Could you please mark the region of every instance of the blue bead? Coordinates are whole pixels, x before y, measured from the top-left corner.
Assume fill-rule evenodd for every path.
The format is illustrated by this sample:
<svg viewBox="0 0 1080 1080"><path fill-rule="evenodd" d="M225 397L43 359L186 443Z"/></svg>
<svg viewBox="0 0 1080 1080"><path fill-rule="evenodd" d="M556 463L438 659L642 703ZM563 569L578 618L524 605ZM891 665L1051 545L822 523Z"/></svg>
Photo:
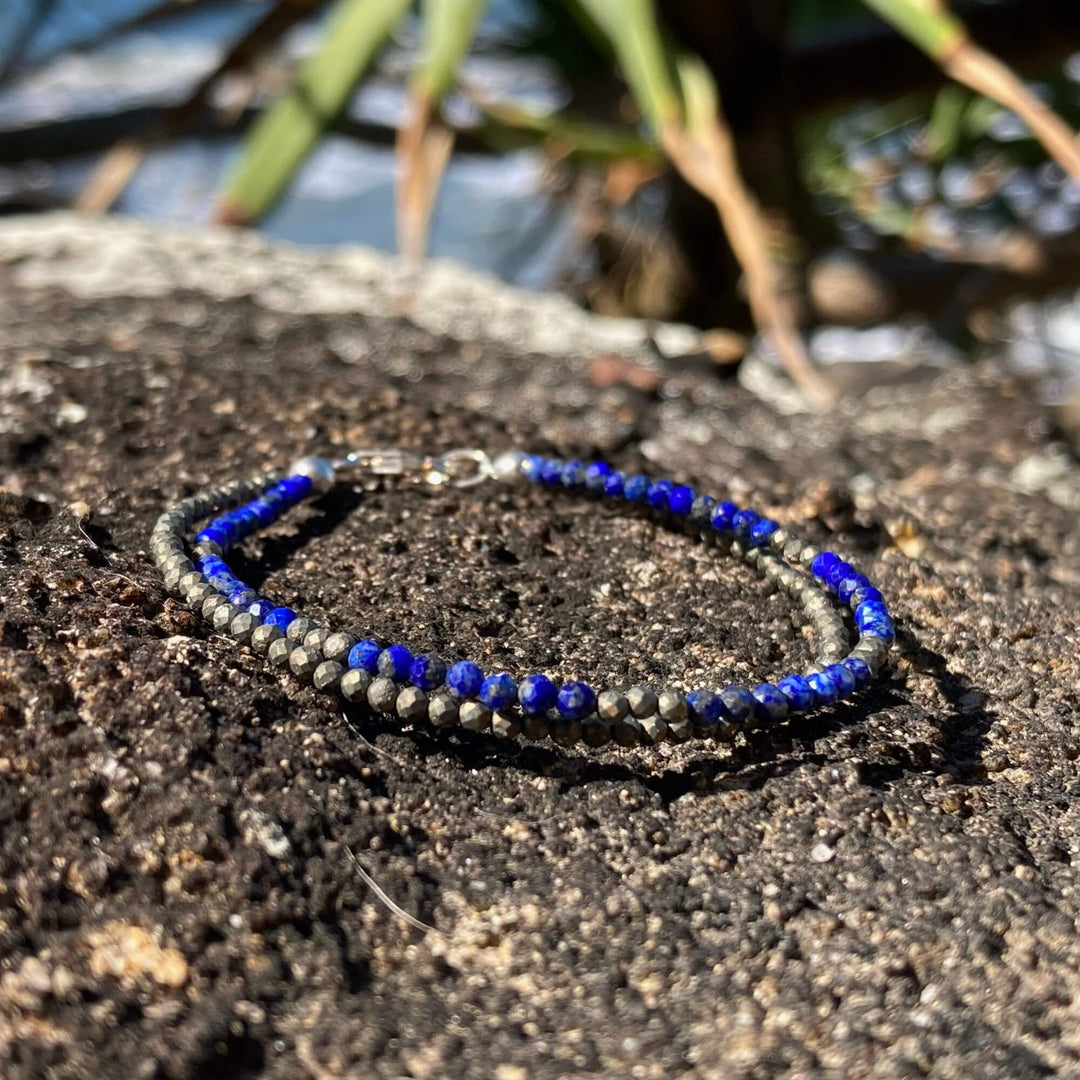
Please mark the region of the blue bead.
<svg viewBox="0 0 1080 1080"><path fill-rule="evenodd" d="M312 493L314 489L314 483L311 477L303 474L296 474L283 479L277 486L283 493L287 502L294 505L302 500Z"/></svg>
<svg viewBox="0 0 1080 1080"><path fill-rule="evenodd" d="M866 601L856 607L854 615L856 625L861 631L867 625L883 618L888 620L889 616L886 605L881 601Z"/></svg>
<svg viewBox="0 0 1080 1080"><path fill-rule="evenodd" d="M529 714L538 714L546 712L556 706L558 693L556 686L549 678L541 674L528 675L522 680L518 689L518 697L523 711Z"/></svg>
<svg viewBox="0 0 1080 1080"><path fill-rule="evenodd" d="M755 716L761 723L773 723L784 719L789 711L787 698L779 688L770 684L763 683L753 688L750 693L756 701Z"/></svg>
<svg viewBox="0 0 1080 1080"><path fill-rule="evenodd" d="M814 576L820 580L825 580L830 570L842 561L834 553L828 552L821 552L814 559L811 564L811 571Z"/></svg>
<svg viewBox="0 0 1080 1080"><path fill-rule="evenodd" d="M447 666L437 655L431 653L418 656L412 661L409 670L409 677L412 683L422 690L428 691L434 690L443 684L447 673Z"/></svg>
<svg viewBox="0 0 1080 1080"><path fill-rule="evenodd" d="M239 584L238 580L232 572L226 569L220 570L208 576L209 583L218 591L226 595L234 589Z"/></svg>
<svg viewBox="0 0 1080 1080"><path fill-rule="evenodd" d="M509 674L499 673L490 676L483 681L480 690L480 700L492 710L507 709L517 702L518 690L516 682Z"/></svg>
<svg viewBox="0 0 1080 1080"><path fill-rule="evenodd" d="M538 455L529 455L522 461L521 468L521 472L526 479L532 482L538 482L542 479L542 475L545 462L544 458Z"/></svg>
<svg viewBox="0 0 1080 1080"><path fill-rule="evenodd" d="M220 545L223 549L227 549L231 542L226 530L215 524L210 524L195 535L196 543L209 542Z"/></svg>
<svg viewBox="0 0 1080 1080"><path fill-rule="evenodd" d="M645 504L647 500L647 495L650 484L648 478L642 475L634 475L625 480L623 486L623 493L626 499L632 503L639 504Z"/></svg>
<svg viewBox="0 0 1080 1080"><path fill-rule="evenodd" d="M779 524L773 520L765 518L761 518L753 524L750 531L750 542L752 546L759 547L768 543L769 539L779 528Z"/></svg>
<svg viewBox="0 0 1080 1080"><path fill-rule="evenodd" d="M891 620L886 617L879 622L869 626L860 629L860 638L878 638L890 645L895 641L895 631Z"/></svg>
<svg viewBox="0 0 1080 1080"><path fill-rule="evenodd" d="M475 698L479 693L484 680L481 669L474 662L463 660L452 665L448 672L446 682L453 696L460 698Z"/></svg>
<svg viewBox="0 0 1080 1080"><path fill-rule="evenodd" d="M292 609L284 606L273 608L263 619L264 623L270 625L278 627L282 632L286 631L290 623L298 617L296 612Z"/></svg>
<svg viewBox="0 0 1080 1080"><path fill-rule="evenodd" d="M853 609L868 601L883 601L883 596L879 590L872 586L866 586L856 590L848 602Z"/></svg>
<svg viewBox="0 0 1080 1080"><path fill-rule="evenodd" d="M716 504L716 499L708 494L696 497L689 512L689 518L691 522L701 528L705 528L711 524L711 517Z"/></svg>
<svg viewBox="0 0 1080 1080"><path fill-rule="evenodd" d="M745 541L750 539L751 531L754 525L759 519L759 515L751 509L745 509L740 511L733 516L732 525L736 538Z"/></svg>
<svg viewBox="0 0 1080 1080"><path fill-rule="evenodd" d="M668 508L668 499L670 494L674 489L674 484L668 480L659 480L649 484L646 493L646 501L652 508L664 510Z"/></svg>
<svg viewBox="0 0 1080 1080"><path fill-rule="evenodd" d="M564 487L575 489L583 487L585 483L585 475L586 471L584 463L578 460L573 460L564 465L561 472L561 482Z"/></svg>
<svg viewBox="0 0 1080 1080"><path fill-rule="evenodd" d="M211 555L200 557L195 564L198 570L205 576L209 578L211 575L222 572L230 572L226 563L218 556Z"/></svg>
<svg viewBox="0 0 1080 1080"><path fill-rule="evenodd" d="M596 705L596 694L587 684L577 681L572 681L563 685L557 695L557 706L561 715L567 719L574 720L582 719L593 711Z"/></svg>
<svg viewBox="0 0 1080 1080"><path fill-rule="evenodd" d="M856 573L857 574L850 574L842 579L837 586L836 592L838 597L843 604L848 604L855 593L859 589L869 585L869 581L864 575Z"/></svg>
<svg viewBox="0 0 1080 1080"><path fill-rule="evenodd" d="M246 609L250 607L250 605L258 600L258 595L249 587L239 582L227 595L229 602L239 608Z"/></svg>
<svg viewBox="0 0 1080 1080"><path fill-rule="evenodd" d="M617 498L623 497L624 493L625 474L620 471L614 470L605 477L603 492L606 497Z"/></svg>
<svg viewBox="0 0 1080 1080"><path fill-rule="evenodd" d="M724 711L720 698L715 692L707 690L697 690L688 694L686 699L693 720L701 727L711 727L716 725Z"/></svg>
<svg viewBox="0 0 1080 1080"><path fill-rule="evenodd" d="M561 459L555 458L545 460L541 473L541 480L545 483L551 485L557 485L561 484L562 474L564 463Z"/></svg>
<svg viewBox="0 0 1080 1080"><path fill-rule="evenodd" d="M248 505L235 512L235 517L238 522L241 536L246 537L255 531L260 526L259 516L252 506Z"/></svg>
<svg viewBox="0 0 1080 1080"><path fill-rule="evenodd" d="M597 492L604 492L606 481L613 471L612 467L604 462L594 462L587 467L585 474L585 485L587 489Z"/></svg>
<svg viewBox="0 0 1080 1080"><path fill-rule="evenodd" d="M739 724L747 724L753 717L756 710L757 702L750 692L744 688L736 686L729 686L720 692L720 700L734 723Z"/></svg>
<svg viewBox="0 0 1080 1080"><path fill-rule="evenodd" d="M378 661L383 648L375 640L367 639L360 642L353 646L348 657L348 666L354 669L363 670L374 675L378 670Z"/></svg>
<svg viewBox="0 0 1080 1080"><path fill-rule="evenodd" d="M789 712L806 712L814 706L814 694L808 682L804 677L797 675L791 675L779 680L777 687L789 702Z"/></svg>
<svg viewBox="0 0 1080 1080"><path fill-rule="evenodd" d="M266 527L276 521L279 514L278 508L273 504L263 498L255 501L251 505L258 518L260 527Z"/></svg>
<svg viewBox="0 0 1080 1080"><path fill-rule="evenodd" d="M872 679L872 672L867 662L860 657L851 656L840 662L852 675L855 680L856 687L862 687L868 684Z"/></svg>
<svg viewBox="0 0 1080 1080"><path fill-rule="evenodd" d="M856 687L855 677L846 666L838 663L830 665L824 669L824 673L831 677L837 689L837 696L841 699L852 693Z"/></svg>
<svg viewBox="0 0 1080 1080"><path fill-rule="evenodd" d="M830 567L826 574L824 579L826 584L831 590L836 591L841 581L846 577L854 573L854 569L851 564L842 560L838 560L836 564Z"/></svg>
<svg viewBox="0 0 1080 1080"><path fill-rule="evenodd" d="M724 501L717 504L712 511L711 524L714 529L720 532L730 531L733 527L733 520L739 509L737 505L730 501Z"/></svg>
<svg viewBox="0 0 1080 1080"><path fill-rule="evenodd" d="M274 603L266 599L260 598L251 603L248 608L248 612L263 622L269 614L274 608Z"/></svg>
<svg viewBox="0 0 1080 1080"><path fill-rule="evenodd" d="M837 700L838 690L834 680L830 675L824 672L814 672L807 677L807 681L814 696L814 705L819 706L831 704Z"/></svg>
<svg viewBox="0 0 1080 1080"><path fill-rule="evenodd" d="M411 651L405 646L401 644L393 644L382 650L379 656L377 669L380 676L386 677L398 682L404 682L408 680L413 658Z"/></svg>
<svg viewBox="0 0 1080 1080"><path fill-rule="evenodd" d="M668 496L668 509L673 513L680 516L688 515L696 498L696 493L692 487L682 485L674 488Z"/></svg>

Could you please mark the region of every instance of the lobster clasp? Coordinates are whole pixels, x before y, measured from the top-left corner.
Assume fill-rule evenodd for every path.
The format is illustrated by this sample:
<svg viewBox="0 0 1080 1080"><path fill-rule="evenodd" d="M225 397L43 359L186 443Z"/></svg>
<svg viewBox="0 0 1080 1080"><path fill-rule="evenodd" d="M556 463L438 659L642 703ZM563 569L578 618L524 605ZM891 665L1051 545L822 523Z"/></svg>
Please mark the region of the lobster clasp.
<svg viewBox="0 0 1080 1080"><path fill-rule="evenodd" d="M425 459L422 481L433 486L447 485L460 488L469 487L492 478L496 475L489 455L483 450L472 448L458 448Z"/></svg>
<svg viewBox="0 0 1080 1080"><path fill-rule="evenodd" d="M468 487L495 476L491 459L487 453L479 449L456 449L433 455L425 455L399 448L375 448L354 450L333 464L335 472L346 474L354 472L368 477L399 477L406 481L434 486Z"/></svg>

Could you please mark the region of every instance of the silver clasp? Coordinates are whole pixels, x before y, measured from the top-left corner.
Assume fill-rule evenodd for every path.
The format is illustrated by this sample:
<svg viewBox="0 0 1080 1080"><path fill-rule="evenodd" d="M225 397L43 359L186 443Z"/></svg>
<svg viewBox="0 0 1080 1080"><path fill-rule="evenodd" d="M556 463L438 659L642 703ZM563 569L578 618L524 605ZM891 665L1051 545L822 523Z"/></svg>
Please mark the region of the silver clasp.
<svg viewBox="0 0 1080 1080"><path fill-rule="evenodd" d="M335 472L355 471L366 476L397 476L412 482L435 486L468 487L496 476L490 456L483 449L461 448L434 455L423 455L399 448L358 449L350 453L343 459L333 462Z"/></svg>

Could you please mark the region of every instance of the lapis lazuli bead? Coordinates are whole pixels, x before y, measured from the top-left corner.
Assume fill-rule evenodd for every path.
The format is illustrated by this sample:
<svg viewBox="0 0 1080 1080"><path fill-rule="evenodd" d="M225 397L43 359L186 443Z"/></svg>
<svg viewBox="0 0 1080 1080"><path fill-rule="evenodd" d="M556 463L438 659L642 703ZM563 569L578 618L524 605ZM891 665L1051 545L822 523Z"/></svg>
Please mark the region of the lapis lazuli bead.
<svg viewBox="0 0 1080 1080"><path fill-rule="evenodd" d="M405 646L401 644L393 644L384 649L380 654L378 661L378 673L397 682L404 682L408 680L413 658L411 651Z"/></svg>
<svg viewBox="0 0 1080 1080"><path fill-rule="evenodd" d="M522 475L531 482L538 482L542 479L542 475L545 462L544 458L538 455L529 455L522 461L521 468Z"/></svg>
<svg viewBox="0 0 1080 1080"><path fill-rule="evenodd" d="M857 590L870 585L869 580L862 574L855 573L844 577L838 584L836 590L837 595L841 602L845 604L849 603Z"/></svg>
<svg viewBox="0 0 1080 1080"><path fill-rule="evenodd" d="M278 627L282 632L286 631L290 623L298 617L296 612L291 608L283 606L273 608L263 619L266 624Z"/></svg>
<svg viewBox="0 0 1080 1080"><path fill-rule="evenodd" d="M604 462L594 462L587 467L585 474L585 485L588 490L599 492L604 492L607 479L613 471L612 467Z"/></svg>
<svg viewBox="0 0 1080 1080"><path fill-rule="evenodd" d="M457 662L451 666L447 674L447 685L453 695L459 698L473 698L478 695L484 680L483 672L473 661L464 660Z"/></svg>
<svg viewBox="0 0 1080 1080"><path fill-rule="evenodd" d="M776 521L766 518L761 518L752 525L749 538L752 546L759 547L768 543L770 537L779 529L779 525Z"/></svg>
<svg viewBox="0 0 1080 1080"><path fill-rule="evenodd" d="M562 469L561 476L561 482L564 487L571 489L578 489L585 485L585 473L586 471L584 463L578 460L573 460L565 464Z"/></svg>
<svg viewBox="0 0 1080 1080"><path fill-rule="evenodd" d="M510 675L503 673L488 676L482 683L479 694L481 702L493 710L506 709L516 703L518 696L518 688L516 682Z"/></svg>
<svg viewBox="0 0 1080 1080"><path fill-rule="evenodd" d="M278 516L278 509L264 498L257 500L251 504L253 511L256 513L260 527L266 527L274 523Z"/></svg>
<svg viewBox="0 0 1080 1080"><path fill-rule="evenodd" d="M719 532L727 532L733 528L733 520L739 509L735 503L726 500L719 503L713 508L710 521L713 528Z"/></svg>
<svg viewBox="0 0 1080 1080"><path fill-rule="evenodd" d="M754 525L759 520L759 516L753 509L743 509L734 515L732 525L736 538L744 541L748 541L751 535L751 531Z"/></svg>
<svg viewBox="0 0 1080 1080"><path fill-rule="evenodd" d="M625 473L617 470L613 470L605 477L603 491L605 496L612 498L619 498L624 496Z"/></svg>
<svg viewBox="0 0 1080 1080"><path fill-rule="evenodd" d="M533 715L546 712L556 706L558 693L556 686L547 676L540 674L532 674L522 680L518 689L518 697L523 711Z"/></svg>
<svg viewBox="0 0 1080 1080"><path fill-rule="evenodd" d="M770 684L764 683L752 688L751 694L755 700L755 715L758 720L764 723L773 723L784 719L788 712L788 700L779 688Z"/></svg>
<svg viewBox="0 0 1080 1080"><path fill-rule="evenodd" d="M789 712L806 712L814 706L814 694L806 678L798 675L789 675L778 682L777 687L789 702Z"/></svg>
<svg viewBox="0 0 1080 1080"><path fill-rule="evenodd" d="M208 576L209 583L218 591L226 595L234 589L239 584L238 580L232 572L226 568L222 570L218 570Z"/></svg>
<svg viewBox="0 0 1080 1080"><path fill-rule="evenodd" d="M224 549L228 548L231 542L226 530L215 524L210 524L195 535L196 543L208 542L217 544Z"/></svg>
<svg viewBox="0 0 1080 1080"><path fill-rule="evenodd" d="M668 508L674 515L685 516L689 514L696 497L696 493L693 488L686 485L681 485L673 488L668 497Z"/></svg>
<svg viewBox="0 0 1080 1080"><path fill-rule="evenodd" d="M841 562L838 556L831 552L820 552L813 560L811 564L811 571L814 576L820 580L826 580L831 569Z"/></svg>
<svg viewBox="0 0 1080 1080"><path fill-rule="evenodd" d="M623 484L623 493L626 499L632 503L639 504L645 504L650 483L647 477L640 475L627 477Z"/></svg>
<svg viewBox="0 0 1080 1080"><path fill-rule="evenodd" d="M383 649L377 641L367 639L359 642L351 648L348 658L348 667L365 671L374 675L378 670L378 661Z"/></svg>
<svg viewBox="0 0 1080 1080"><path fill-rule="evenodd" d="M856 590L854 594L849 599L848 603L853 609L868 601L883 601L883 595L879 590L871 585L862 587Z"/></svg>
<svg viewBox="0 0 1080 1080"><path fill-rule="evenodd" d="M649 484L646 493L646 500L649 506L655 509L664 510L668 509L668 500L671 493L674 489L674 484L668 480L658 480Z"/></svg>
<svg viewBox="0 0 1080 1080"><path fill-rule="evenodd" d="M757 702L749 691L744 688L736 686L729 686L720 692L720 700L734 723L745 724L749 722L755 714Z"/></svg>
<svg viewBox="0 0 1080 1080"><path fill-rule="evenodd" d="M297 474L284 478L277 487L282 489L287 500L294 505L311 494L314 489L314 482L311 477L303 474Z"/></svg>
<svg viewBox="0 0 1080 1080"><path fill-rule="evenodd" d="M841 661L841 665L851 673L855 680L856 687L861 687L866 685L872 680L872 672L867 662L860 657L850 656Z"/></svg>
<svg viewBox="0 0 1080 1080"><path fill-rule="evenodd" d="M545 483L551 485L557 485L561 484L562 476L562 470L565 463L560 459L556 458L546 459L541 471L541 480Z"/></svg>
<svg viewBox="0 0 1080 1080"><path fill-rule="evenodd" d="M890 645L895 641L895 630L891 619L886 616L875 622L860 628L860 637L865 638L878 638Z"/></svg>
<svg viewBox="0 0 1080 1080"><path fill-rule="evenodd" d="M844 698L853 692L857 686L854 676L848 668L839 663L830 665L823 670L830 676L836 686L838 698Z"/></svg>
<svg viewBox="0 0 1080 1080"><path fill-rule="evenodd" d="M596 693L584 682L572 681L563 685L558 692L557 705L560 714L568 720L576 720L581 719L588 715L596 708Z"/></svg>
<svg viewBox="0 0 1080 1080"><path fill-rule="evenodd" d="M239 582L228 594L228 598L229 602L237 607L244 609L249 608L251 604L257 601L258 597L257 593L249 587Z"/></svg>
<svg viewBox="0 0 1080 1080"><path fill-rule="evenodd" d="M701 727L710 727L716 725L720 719L723 712L723 706L719 696L715 692L708 690L694 690L685 697L693 720Z"/></svg>
<svg viewBox="0 0 1080 1080"><path fill-rule="evenodd" d="M265 621L266 617L274 608L273 602L264 598L260 598L251 603L248 608L248 612L257 618L261 621Z"/></svg>
<svg viewBox="0 0 1080 1080"><path fill-rule="evenodd" d="M823 671L813 673L806 678L814 697L815 706L829 705L837 700L838 690L834 679L828 674Z"/></svg>
<svg viewBox="0 0 1080 1080"><path fill-rule="evenodd" d="M846 577L854 573L854 569L851 564L840 559L836 564L831 567L827 572L824 579L828 587L835 592L838 588L841 581Z"/></svg>
<svg viewBox="0 0 1080 1080"><path fill-rule="evenodd" d="M409 669L409 677L411 682L420 689L426 691L431 691L442 685L446 677L447 669L445 662L435 654L429 653L420 655L414 658Z"/></svg>
<svg viewBox="0 0 1080 1080"><path fill-rule="evenodd" d="M705 528L711 524L711 517L716 504L716 499L709 494L696 497L689 512L689 518L691 522L701 528Z"/></svg>
<svg viewBox="0 0 1080 1080"><path fill-rule="evenodd" d="M866 626L884 618L889 619L887 607L882 601L865 601L856 608L854 615L857 628L861 630Z"/></svg>

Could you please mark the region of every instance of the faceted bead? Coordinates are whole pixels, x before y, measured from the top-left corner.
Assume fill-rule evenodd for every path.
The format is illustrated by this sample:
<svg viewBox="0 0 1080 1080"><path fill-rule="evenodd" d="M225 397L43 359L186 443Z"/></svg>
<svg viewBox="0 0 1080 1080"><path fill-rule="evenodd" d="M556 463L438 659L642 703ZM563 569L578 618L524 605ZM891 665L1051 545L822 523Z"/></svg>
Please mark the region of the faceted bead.
<svg viewBox="0 0 1080 1080"><path fill-rule="evenodd" d="M752 688L751 693L756 702L755 715L760 722L767 723L779 722L788 714L788 703L787 699L780 689L773 685L764 683Z"/></svg>
<svg viewBox="0 0 1080 1080"><path fill-rule="evenodd" d="M649 506L655 509L662 510L668 509L668 500L671 493L674 489L674 484L669 480L663 479L652 482L648 487L646 493L646 500Z"/></svg>
<svg viewBox="0 0 1080 1080"><path fill-rule="evenodd" d="M779 528L779 524L771 519L765 518L761 518L753 524L750 531L750 543L757 548L768 544L770 538Z"/></svg>
<svg viewBox="0 0 1080 1080"><path fill-rule="evenodd" d="M330 691L337 688L345 671L343 665L335 661L326 660L319 664L313 675L313 682L316 688L321 691Z"/></svg>
<svg viewBox="0 0 1080 1080"><path fill-rule="evenodd" d="M625 474L620 471L614 470L606 476L604 483L603 492L606 497L615 498L619 498L624 496Z"/></svg>
<svg viewBox="0 0 1080 1080"><path fill-rule="evenodd" d="M506 709L517 702L518 694L517 684L512 677L504 673L498 673L490 676L483 681L480 690L480 700L492 710Z"/></svg>
<svg viewBox="0 0 1080 1080"><path fill-rule="evenodd" d="M252 630L250 644L253 650L265 655L274 641L282 639L284 635L280 628L273 626L264 623Z"/></svg>
<svg viewBox="0 0 1080 1080"><path fill-rule="evenodd" d="M732 524L736 539L747 543L750 539L752 528L759 520L759 516L753 509L744 509L733 515Z"/></svg>
<svg viewBox="0 0 1080 1080"><path fill-rule="evenodd" d="M837 687L832 677L824 672L814 672L807 677L807 681L814 695L814 702L815 706L829 705L837 700Z"/></svg>
<svg viewBox="0 0 1080 1080"><path fill-rule="evenodd" d="M230 544L230 539L226 531L222 528L216 525L209 525L195 535L196 542L209 542L218 544L224 551Z"/></svg>
<svg viewBox="0 0 1080 1080"><path fill-rule="evenodd" d="M573 460L564 465L561 472L561 482L564 487L572 489L577 489L583 487L585 483L586 468L583 462L579 460Z"/></svg>
<svg viewBox="0 0 1080 1080"><path fill-rule="evenodd" d="M450 692L457 698L472 698L478 695L484 680L482 672L478 665L470 661L464 660L456 663L450 667L446 680Z"/></svg>
<svg viewBox="0 0 1080 1080"><path fill-rule="evenodd" d="M869 581L863 574L852 574L843 578L839 583L836 591L838 597L842 603L848 604L851 600L856 591L870 585Z"/></svg>
<svg viewBox="0 0 1080 1080"><path fill-rule="evenodd" d="M560 713L565 719L573 721L582 719L594 710L596 705L596 696L593 690L584 682L572 681L563 685L557 695L557 706Z"/></svg>
<svg viewBox="0 0 1080 1080"><path fill-rule="evenodd" d="M808 682L804 677L797 675L789 675L778 682L777 687L787 700L790 712L806 712L814 706L814 694Z"/></svg>
<svg viewBox="0 0 1080 1080"><path fill-rule="evenodd" d="M371 681L371 676L367 671L361 668L351 668L342 675L339 688L342 695L347 701L365 700Z"/></svg>
<svg viewBox="0 0 1080 1080"><path fill-rule="evenodd" d="M343 632L334 632L326 640L323 647L323 653L327 660L334 661L347 666L351 651L357 640L350 634Z"/></svg>
<svg viewBox="0 0 1080 1080"><path fill-rule="evenodd" d="M522 475L531 482L538 482L541 480L545 459L538 455L527 455L523 461L521 467Z"/></svg>
<svg viewBox="0 0 1080 1080"><path fill-rule="evenodd" d="M720 694L721 701L730 716L733 723L740 725L748 724L755 714L757 702L750 692L744 688L732 685L725 688Z"/></svg>
<svg viewBox="0 0 1080 1080"><path fill-rule="evenodd" d="M630 712L630 706L627 697L618 691L608 690L599 694L597 700L597 711L600 718L609 723L621 722Z"/></svg>
<svg viewBox="0 0 1080 1080"><path fill-rule="evenodd" d="M710 525L712 513L716 505L716 499L710 495L701 495L696 497L689 512L689 521L700 528L704 528Z"/></svg>
<svg viewBox="0 0 1080 1080"><path fill-rule="evenodd" d="M523 711L528 714L544 713L556 706L558 692L556 686L547 676L540 674L528 675L522 680L518 688L518 697Z"/></svg>
<svg viewBox="0 0 1080 1080"><path fill-rule="evenodd" d="M392 679L397 683L408 681L413 658L411 651L405 646L401 644L393 644L384 649L380 654L377 665L379 675Z"/></svg>
<svg viewBox="0 0 1080 1080"><path fill-rule="evenodd" d="M232 638L241 644L247 644L250 640L252 633L258 624L253 616L246 612L242 612L234 617L230 623L228 632Z"/></svg>
<svg viewBox="0 0 1080 1080"><path fill-rule="evenodd" d="M406 721L413 722L428 719L428 698L425 692L417 686L408 686L401 690L396 699L395 708L399 716Z"/></svg>
<svg viewBox="0 0 1080 1080"><path fill-rule="evenodd" d="M293 642L298 645L303 644L307 636L312 630L316 629L316 624L311 618L300 616L290 622L286 631L286 636Z"/></svg>
<svg viewBox="0 0 1080 1080"><path fill-rule="evenodd" d="M830 676L836 686L839 700L854 692L856 685L855 678L851 671L842 664L838 663L830 665L824 669L824 673Z"/></svg>
<svg viewBox="0 0 1080 1080"><path fill-rule="evenodd" d="M834 566L830 567L826 574L824 579L826 584L832 591L836 592L842 580L855 572L851 564L840 559Z"/></svg>
<svg viewBox="0 0 1080 1080"><path fill-rule="evenodd" d="M687 695L687 703L689 707L691 717L697 725L703 728L709 728L715 725L720 719L723 707L719 696L713 691L702 689L694 691Z"/></svg>
<svg viewBox="0 0 1080 1080"><path fill-rule="evenodd" d="M627 478L623 484L623 495L630 502L636 504L645 504L650 483L647 477L640 475L635 475Z"/></svg>
<svg viewBox="0 0 1080 1080"><path fill-rule="evenodd" d="M581 723L582 741L589 747L598 748L606 744L612 740L612 728L597 716L590 716Z"/></svg>
<svg viewBox="0 0 1080 1080"><path fill-rule="evenodd" d="M846 668L851 673L855 680L856 687L862 687L869 683L872 679L872 671L866 661L860 657L856 656L850 656L841 661L842 666Z"/></svg>
<svg viewBox="0 0 1080 1080"><path fill-rule="evenodd" d="M316 669L322 661L322 657L317 651L299 645L292 650L289 660L289 665L294 674L303 678L310 678Z"/></svg>
<svg viewBox="0 0 1080 1080"><path fill-rule="evenodd" d="M259 599L257 594L249 587L239 582L238 585L231 590L228 595L229 602L238 607L247 610Z"/></svg>
<svg viewBox="0 0 1080 1080"><path fill-rule="evenodd" d="M459 708L457 700L450 695L444 693L433 696L429 703L429 718L432 724L437 727L450 727L458 722Z"/></svg>
<svg viewBox="0 0 1080 1080"><path fill-rule="evenodd" d="M670 724L681 721L689 716L689 711L686 699L683 694L673 691L664 691L658 697L658 710L660 717Z"/></svg>
<svg viewBox="0 0 1080 1080"><path fill-rule="evenodd" d="M557 485L561 484L562 476L562 470L565 464L563 459L553 458L546 460L541 472L541 478L544 483L551 485Z"/></svg>
<svg viewBox="0 0 1080 1080"><path fill-rule="evenodd" d="M880 601L866 601L857 607L854 614L856 626L860 629L866 624L872 623L882 618L888 618L888 611L886 605Z"/></svg>
<svg viewBox="0 0 1080 1080"><path fill-rule="evenodd" d="M630 688L626 694L628 703L634 716L640 719L655 714L658 707L658 698L656 694L650 687L637 685Z"/></svg>
<svg viewBox="0 0 1080 1080"><path fill-rule="evenodd" d="M693 488L685 485L681 485L673 488L668 496L668 509L673 513L680 516L684 516L689 514L697 496Z"/></svg>
<svg viewBox="0 0 1080 1080"><path fill-rule="evenodd" d="M284 478L277 486L283 493L287 502L294 505L310 495L314 490L314 483L311 477L303 474L296 474Z"/></svg>
<svg viewBox="0 0 1080 1080"><path fill-rule="evenodd" d="M415 686L425 691L433 690L441 686L446 677L447 668L445 663L434 653L419 655L413 660L409 670L409 678Z"/></svg>
<svg viewBox="0 0 1080 1080"><path fill-rule="evenodd" d="M485 705L477 701L464 701L459 708L459 720L462 727L469 731L482 732L491 726L491 710Z"/></svg>
<svg viewBox="0 0 1080 1080"><path fill-rule="evenodd" d="M720 532L727 532L732 530L734 517L739 511L737 505L730 501L724 501L717 504L713 509L711 517L711 524L714 529Z"/></svg>
<svg viewBox="0 0 1080 1080"><path fill-rule="evenodd" d="M863 603L869 601L883 601L883 596L879 590L871 585L867 585L856 590L852 595L847 602L853 610Z"/></svg>
<svg viewBox="0 0 1080 1080"><path fill-rule="evenodd" d="M274 608L274 604L270 600L259 598L248 606L249 613L265 623L267 617Z"/></svg>
<svg viewBox="0 0 1080 1080"><path fill-rule="evenodd" d="M492 713L491 726L491 731L493 735L503 739L515 738L522 732L522 717L513 711L497 712Z"/></svg>
<svg viewBox="0 0 1080 1080"><path fill-rule="evenodd" d="M291 622L297 618L297 614L293 609L286 607L276 607L263 617L264 623L275 626L285 632Z"/></svg>
<svg viewBox="0 0 1080 1080"><path fill-rule="evenodd" d="M363 670L373 675L378 669L378 661L382 651L381 646L374 640L368 639L359 642L351 648L348 657L348 666L353 669Z"/></svg>
<svg viewBox="0 0 1080 1080"><path fill-rule="evenodd" d="M395 710L399 689L395 681L389 677L383 676L373 680L368 688L367 695L368 702L372 709L383 714L392 714Z"/></svg>
<svg viewBox="0 0 1080 1080"><path fill-rule="evenodd" d="M612 467L605 462L594 462L587 467L585 474L585 485L587 489L596 492L603 492L606 481L613 471Z"/></svg>
<svg viewBox="0 0 1080 1080"><path fill-rule="evenodd" d="M822 552L815 556L810 566L811 572L815 577L822 581L827 580L828 575L841 561L838 556L831 552Z"/></svg>

